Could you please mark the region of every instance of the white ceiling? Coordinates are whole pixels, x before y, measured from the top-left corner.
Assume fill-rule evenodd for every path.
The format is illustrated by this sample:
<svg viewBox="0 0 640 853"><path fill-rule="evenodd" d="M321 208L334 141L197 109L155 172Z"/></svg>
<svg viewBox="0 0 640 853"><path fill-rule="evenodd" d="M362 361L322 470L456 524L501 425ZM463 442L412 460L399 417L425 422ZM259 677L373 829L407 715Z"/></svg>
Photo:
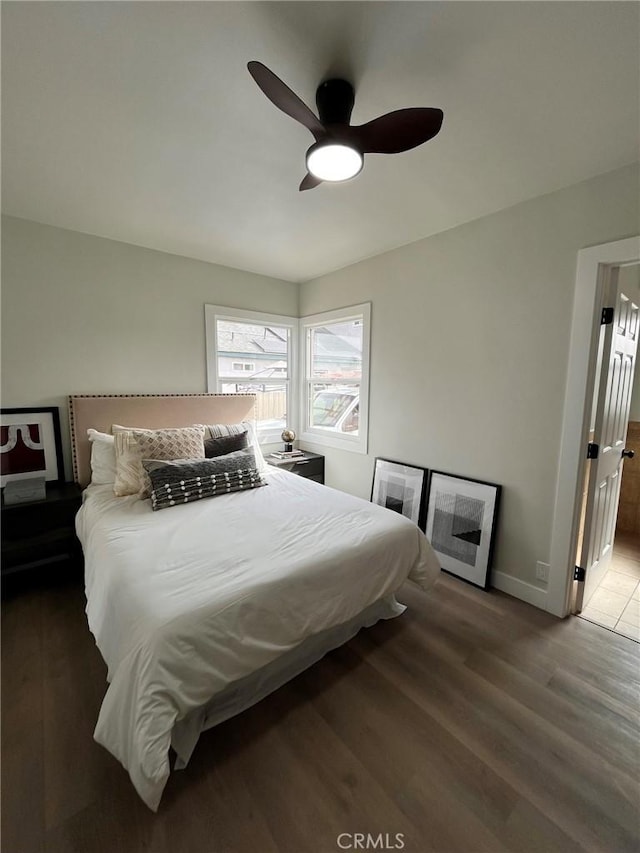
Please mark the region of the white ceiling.
<svg viewBox="0 0 640 853"><path fill-rule="evenodd" d="M295 281L302 281L528 199L638 160L639 3L614 2L248 2L6 2L2 4L2 75L3 211L8 214ZM314 109L316 86L328 76L346 76L357 90L352 122L360 124L390 110L412 106L437 106L445 111L443 130L433 141L401 155L368 155L363 173L351 182L298 193L311 134L268 102L245 69L248 60L262 60Z"/></svg>

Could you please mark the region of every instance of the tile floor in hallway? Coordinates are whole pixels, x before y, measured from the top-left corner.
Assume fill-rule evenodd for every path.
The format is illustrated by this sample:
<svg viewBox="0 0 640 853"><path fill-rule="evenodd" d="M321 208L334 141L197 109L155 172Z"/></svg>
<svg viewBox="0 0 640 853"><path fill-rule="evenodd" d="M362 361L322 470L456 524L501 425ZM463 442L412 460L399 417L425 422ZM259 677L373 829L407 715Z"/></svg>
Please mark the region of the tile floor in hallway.
<svg viewBox="0 0 640 853"><path fill-rule="evenodd" d="M620 634L640 642L640 537L621 533L616 535L611 565L607 573L580 615L581 617L610 629Z"/></svg>

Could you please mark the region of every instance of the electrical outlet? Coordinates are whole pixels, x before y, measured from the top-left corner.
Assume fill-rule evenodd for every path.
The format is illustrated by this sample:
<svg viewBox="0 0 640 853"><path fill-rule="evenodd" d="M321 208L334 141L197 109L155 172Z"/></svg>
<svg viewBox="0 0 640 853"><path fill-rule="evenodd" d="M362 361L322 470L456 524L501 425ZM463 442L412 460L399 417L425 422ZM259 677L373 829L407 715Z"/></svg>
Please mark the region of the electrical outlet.
<svg viewBox="0 0 640 853"><path fill-rule="evenodd" d="M536 564L536 579L544 582L548 582L550 564L538 561Z"/></svg>

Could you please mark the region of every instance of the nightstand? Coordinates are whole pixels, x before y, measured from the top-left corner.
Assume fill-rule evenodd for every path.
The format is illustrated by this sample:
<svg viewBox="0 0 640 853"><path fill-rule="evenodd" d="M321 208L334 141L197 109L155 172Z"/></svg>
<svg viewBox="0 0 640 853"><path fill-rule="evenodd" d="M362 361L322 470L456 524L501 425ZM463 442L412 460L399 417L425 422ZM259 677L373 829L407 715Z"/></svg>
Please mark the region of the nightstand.
<svg viewBox="0 0 640 853"><path fill-rule="evenodd" d="M266 460L268 464L284 469L296 474L315 481L324 484L324 456L307 451L303 451L304 456L291 459L280 459L271 455L266 456Z"/></svg>
<svg viewBox="0 0 640 853"><path fill-rule="evenodd" d="M39 501L7 505L2 500L1 511L2 522L1 569L2 577L54 563L69 563L81 556L81 548L75 534L74 520L82 501L82 492L80 487L72 482L47 486L46 499Z"/></svg>

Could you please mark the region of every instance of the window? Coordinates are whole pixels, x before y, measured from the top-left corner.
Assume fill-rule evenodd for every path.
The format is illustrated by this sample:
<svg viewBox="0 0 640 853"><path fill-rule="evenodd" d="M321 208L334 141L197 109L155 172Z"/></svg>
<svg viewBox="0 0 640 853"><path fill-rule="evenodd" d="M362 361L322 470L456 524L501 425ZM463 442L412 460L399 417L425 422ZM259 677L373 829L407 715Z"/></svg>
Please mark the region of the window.
<svg viewBox="0 0 640 853"><path fill-rule="evenodd" d="M302 400L302 438L316 443L367 453L367 439L370 304L365 304L301 319L301 350L304 354Z"/></svg>
<svg viewBox="0 0 640 853"><path fill-rule="evenodd" d="M281 433L285 426L295 426L296 401L294 371L298 320L290 317L237 310L218 306L205 305L208 389L212 393L248 393L257 394L256 415L259 438L262 443L279 442Z"/></svg>

